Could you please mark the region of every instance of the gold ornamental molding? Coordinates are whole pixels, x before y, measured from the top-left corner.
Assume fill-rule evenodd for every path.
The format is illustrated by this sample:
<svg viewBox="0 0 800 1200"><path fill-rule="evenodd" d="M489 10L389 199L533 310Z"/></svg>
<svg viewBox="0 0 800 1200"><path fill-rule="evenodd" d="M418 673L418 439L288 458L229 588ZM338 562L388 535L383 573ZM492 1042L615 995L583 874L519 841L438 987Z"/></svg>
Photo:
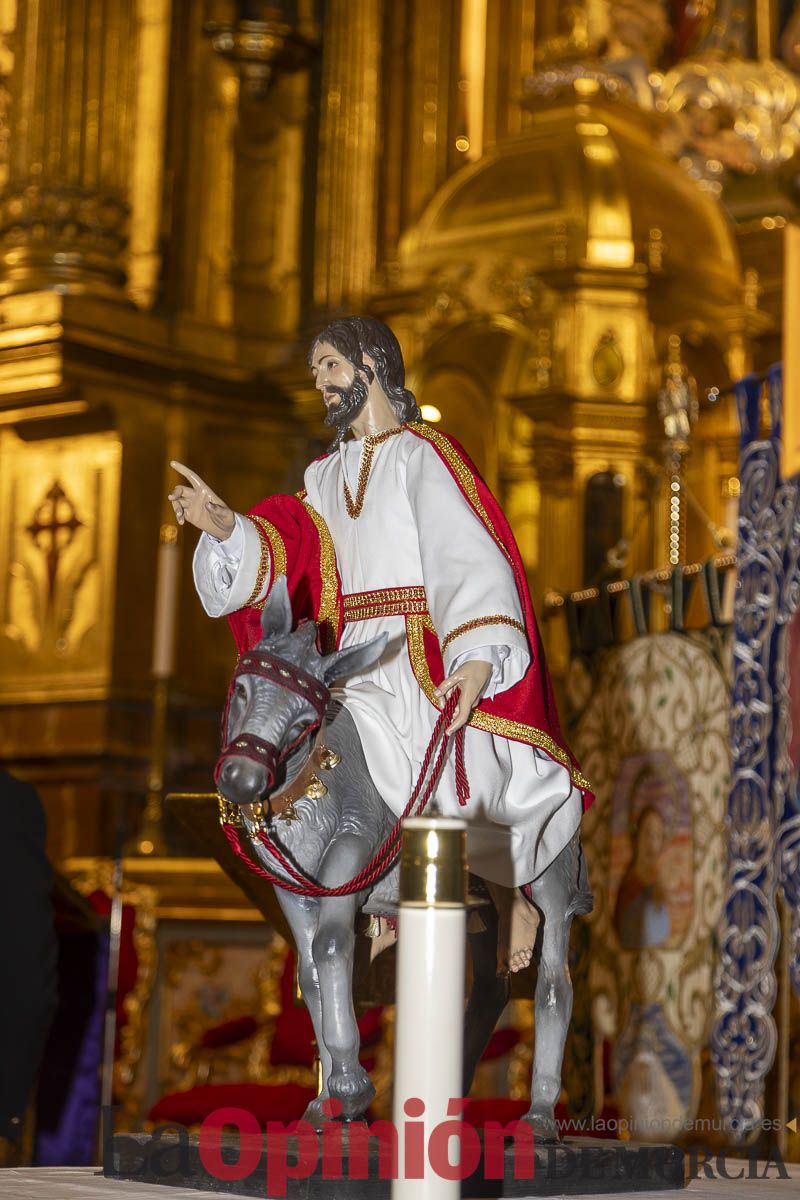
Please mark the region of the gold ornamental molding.
<svg viewBox="0 0 800 1200"><path fill-rule="evenodd" d="M123 879L132 887L145 887L152 892L154 913L157 920L246 922L251 923L263 922L264 915L250 903L234 882L214 859L202 857L177 857L158 858L126 855L122 860ZM111 860L75 855L62 861L59 868L70 878L97 877L100 870L111 871Z"/></svg>

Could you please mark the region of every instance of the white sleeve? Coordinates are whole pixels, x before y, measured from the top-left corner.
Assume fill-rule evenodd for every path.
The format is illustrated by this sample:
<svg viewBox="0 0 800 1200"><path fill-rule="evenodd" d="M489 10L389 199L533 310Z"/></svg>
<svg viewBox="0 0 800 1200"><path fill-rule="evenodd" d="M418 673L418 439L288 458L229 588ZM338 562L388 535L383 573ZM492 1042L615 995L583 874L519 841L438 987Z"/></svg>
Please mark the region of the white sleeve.
<svg viewBox="0 0 800 1200"><path fill-rule="evenodd" d="M193 572L196 589L207 614L212 617L226 616L246 605L248 601L255 602L262 600L268 589L271 572L268 565L263 577L264 583L259 595L252 597L259 570L263 564L263 556L270 554L253 522L239 514L235 514L235 528L227 540L219 541L203 532L198 542L193 559Z"/></svg>
<svg viewBox="0 0 800 1200"><path fill-rule="evenodd" d="M428 607L443 649L445 673L451 674L456 664L468 656L492 662L493 671L487 695L507 690L523 677L531 661L523 613L513 569L504 552L463 495L433 447L421 440L407 460L407 490L416 520ZM487 647L497 650L497 658L487 655Z"/></svg>

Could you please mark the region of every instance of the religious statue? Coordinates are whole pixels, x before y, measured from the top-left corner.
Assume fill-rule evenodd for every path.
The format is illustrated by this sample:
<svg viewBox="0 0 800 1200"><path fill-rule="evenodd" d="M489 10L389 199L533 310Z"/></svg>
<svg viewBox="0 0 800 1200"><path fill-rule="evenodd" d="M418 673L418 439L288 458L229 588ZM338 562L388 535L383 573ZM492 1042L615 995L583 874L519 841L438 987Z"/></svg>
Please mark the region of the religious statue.
<svg viewBox="0 0 800 1200"><path fill-rule="evenodd" d="M208 615L228 617L241 655L225 715L225 747L217 775L220 793L245 813L244 825L271 877L298 944L301 984L317 1030L325 1077L320 1098L336 1097L350 1118L364 1111L371 1095L352 1051L352 1020L325 997L343 989L343 976L336 975L350 952L356 897L311 890L303 894L298 879L341 883L364 868L412 794L440 711L446 704L457 751L444 762L434 796L441 815L467 817L469 870L485 881L497 911L506 910L513 933L504 964L510 970L531 961L537 913L543 924L537 993L537 1051L530 1116L538 1134L555 1135L553 1108L559 1092L563 1043L572 1003L566 952L570 919L591 906L579 837L582 812L592 793L562 735L521 557L502 511L459 444L421 420L415 397L405 388L403 357L393 333L377 320L355 317L334 321L313 340L308 362L335 436L327 452L308 467L301 493L264 499L246 515L235 513L190 468L173 464L186 479L169 494L180 525L189 522L203 531L193 560L196 587ZM362 781L364 814L374 813L374 798L388 810L389 826L376 817L369 834L359 838L358 807L341 794L333 762L364 762L371 784ZM309 818L334 795L340 808L326 812L328 849L270 804L274 793ZM490 961L491 1014L471 1052L473 1067L507 996ZM325 745L302 741L321 721ZM319 963L324 943L341 951ZM290 784L302 778L300 801ZM342 851L333 871L332 846Z"/></svg>

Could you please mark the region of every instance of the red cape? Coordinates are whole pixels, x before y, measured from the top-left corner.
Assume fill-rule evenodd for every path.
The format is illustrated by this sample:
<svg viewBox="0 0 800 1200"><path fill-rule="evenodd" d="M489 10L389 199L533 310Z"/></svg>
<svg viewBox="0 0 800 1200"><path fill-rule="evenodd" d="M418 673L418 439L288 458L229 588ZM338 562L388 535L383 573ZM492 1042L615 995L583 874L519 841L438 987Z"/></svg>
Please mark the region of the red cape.
<svg viewBox="0 0 800 1200"><path fill-rule="evenodd" d="M505 554L514 571L531 654L529 669L519 682L493 699L480 701L468 723L493 734L538 747L567 767L587 809L594 797L562 733L551 682L522 559L513 534L501 508L464 450L454 439L421 422L406 426L414 435L425 439L436 450L465 499ZM270 587L277 573L286 573L295 620L314 619L320 626L320 648L327 652L338 645L342 627L341 588L332 540L323 519L306 503L301 492L298 496L277 495L260 502L247 514L255 518L271 559ZM433 705L432 692L445 676L439 640L428 617L407 616L408 652L415 675ZM239 653L252 647L261 638L261 605L241 609L229 618Z"/></svg>

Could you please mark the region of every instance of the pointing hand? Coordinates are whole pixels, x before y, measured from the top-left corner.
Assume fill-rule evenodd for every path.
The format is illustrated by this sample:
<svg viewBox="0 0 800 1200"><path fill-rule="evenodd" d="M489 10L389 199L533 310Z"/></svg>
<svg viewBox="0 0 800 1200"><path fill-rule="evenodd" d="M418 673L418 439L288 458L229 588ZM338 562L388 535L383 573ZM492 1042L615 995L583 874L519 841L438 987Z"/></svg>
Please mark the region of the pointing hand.
<svg viewBox="0 0 800 1200"><path fill-rule="evenodd" d="M181 526L187 521L201 530L221 540L228 538L235 527L234 513L195 472L177 461L171 461L170 465L187 479L188 485L180 482L169 495L178 522Z"/></svg>

